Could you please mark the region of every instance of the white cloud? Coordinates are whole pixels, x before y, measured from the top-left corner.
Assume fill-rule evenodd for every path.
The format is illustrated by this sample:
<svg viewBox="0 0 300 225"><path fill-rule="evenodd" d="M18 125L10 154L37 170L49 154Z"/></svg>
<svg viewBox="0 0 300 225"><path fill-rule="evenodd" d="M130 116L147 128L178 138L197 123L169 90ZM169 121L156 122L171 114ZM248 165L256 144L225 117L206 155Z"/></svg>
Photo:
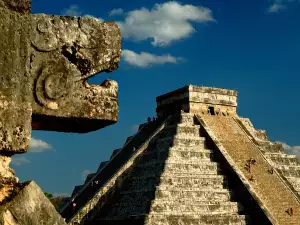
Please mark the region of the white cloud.
<svg viewBox="0 0 300 225"><path fill-rule="evenodd" d="M12 156L12 159L11 164L18 166L22 166L21 165L30 163L32 162L23 156Z"/></svg>
<svg viewBox="0 0 300 225"><path fill-rule="evenodd" d="M102 18L98 17L98 18L94 16L89 14L85 14L83 15L83 14L80 10L78 5L74 4L72 5L68 8L64 9L61 13L63 15L72 16L86 16L96 18L101 22L105 21Z"/></svg>
<svg viewBox="0 0 300 225"><path fill-rule="evenodd" d="M277 13L286 9L288 4L297 3L297 2L300 3L300 0L273 0L272 2L273 4L269 6L269 8L267 10L268 13Z"/></svg>
<svg viewBox="0 0 300 225"><path fill-rule="evenodd" d="M122 8L116 8L118 9L114 9L109 12L109 16L113 16L122 15L124 13Z"/></svg>
<svg viewBox="0 0 300 225"><path fill-rule="evenodd" d="M126 50L122 50L122 59L127 63L134 66L141 67L145 68L156 64L162 64L171 63L175 64L179 62L183 61L183 58L171 56L170 54L160 56L152 54L145 52L141 52L140 54L136 53L133 51L125 49Z"/></svg>
<svg viewBox="0 0 300 225"><path fill-rule="evenodd" d="M275 3L271 5L267 10L267 12L272 13L277 13L287 8L285 7L287 6L285 6L281 4L280 4Z"/></svg>
<svg viewBox="0 0 300 225"><path fill-rule="evenodd" d="M63 9L62 11L62 15L73 16L81 16L82 14L83 13L79 10L79 6L75 4L71 5L69 6L71 7Z"/></svg>
<svg viewBox="0 0 300 225"><path fill-rule="evenodd" d="M85 180L87 176L88 175L94 172L86 169L84 170L83 171L81 174L83 180Z"/></svg>
<svg viewBox="0 0 300 225"><path fill-rule="evenodd" d="M289 154L293 155L297 155L297 157L300 157L300 146L291 146L285 143L281 142L283 146L283 149L284 147L286 153Z"/></svg>
<svg viewBox="0 0 300 225"><path fill-rule="evenodd" d="M38 139L32 137L30 143L30 148L29 152L34 153L38 153L43 152L49 150L55 151L51 145L42 140Z"/></svg>
<svg viewBox="0 0 300 225"><path fill-rule="evenodd" d="M127 39L133 39L139 41L145 40L152 38L153 40L152 45L157 46L166 46L170 44L174 41L188 37L195 32L195 29L190 22L202 22L202 23L215 21L212 15L212 11L208 8L199 6L195 6L187 4L183 5L175 1L172 1L161 4L155 4L151 10L144 8L137 10L130 11L128 12L124 21L119 21L118 23L121 29L123 37Z"/></svg>

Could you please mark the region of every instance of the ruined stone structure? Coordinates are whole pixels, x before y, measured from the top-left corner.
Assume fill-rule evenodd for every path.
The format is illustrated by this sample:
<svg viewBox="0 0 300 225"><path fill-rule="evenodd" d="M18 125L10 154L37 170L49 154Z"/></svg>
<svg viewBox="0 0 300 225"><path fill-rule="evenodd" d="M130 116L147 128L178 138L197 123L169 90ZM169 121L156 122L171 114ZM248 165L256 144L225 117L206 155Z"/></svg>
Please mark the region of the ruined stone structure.
<svg viewBox="0 0 300 225"><path fill-rule="evenodd" d="M110 160L101 163L97 172L88 176L84 184L76 187L69 201L61 209L61 215L65 218L67 223L73 225L119 224L184 225L213 225L240 225L244 224L267 225L271 224L286 225L293 225L300 224L299 186L300 180L300 167L296 157L284 153L282 144L269 141L265 131L255 129L249 119L239 117L236 112L237 102L237 92L232 90L194 86L190 85L161 96L157 97L157 120L148 124L141 125L139 131L133 137L129 137L123 147L114 152ZM76 207L72 207L72 201L76 203Z"/></svg>
<svg viewBox="0 0 300 225"><path fill-rule="evenodd" d="M99 129L116 122L118 118L118 87L116 82L112 80L106 80L100 85L89 85L87 79L99 72L109 72L115 70L119 65L121 50L121 34L118 26L112 22L102 23L93 17L69 17L40 14L30 14L31 6L31 0L0 0L0 142L0 224L30 224L34 225L47 224L65 224L58 214L56 220L50 219L55 217L55 208L47 208L48 201L34 183L19 184L13 170L9 168L12 155L26 152L30 143L31 129L67 132L89 132ZM23 210L19 215L15 206L26 208L30 211ZM29 190L36 196L29 196ZM32 202L28 203L28 197L31 197ZM43 217L38 212L44 212ZM51 218L46 216L53 214Z"/></svg>

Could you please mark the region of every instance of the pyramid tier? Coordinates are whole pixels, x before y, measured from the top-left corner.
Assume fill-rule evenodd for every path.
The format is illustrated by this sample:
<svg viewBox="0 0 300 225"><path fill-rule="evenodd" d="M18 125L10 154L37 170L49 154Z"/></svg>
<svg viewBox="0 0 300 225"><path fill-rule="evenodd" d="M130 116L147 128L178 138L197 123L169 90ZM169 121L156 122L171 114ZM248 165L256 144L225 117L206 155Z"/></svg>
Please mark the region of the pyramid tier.
<svg viewBox="0 0 300 225"><path fill-rule="evenodd" d="M289 155L277 153L265 153L266 158L269 160L274 164L285 166L299 166L298 160L296 156L292 155Z"/></svg>
<svg viewBox="0 0 300 225"><path fill-rule="evenodd" d="M212 151L206 150L208 151L197 151L194 149L187 148L181 149L177 149L165 148L161 148L163 149L158 149L154 151L155 150L146 152L142 155L143 161L154 160L152 159L159 160L165 159L167 158L181 160L205 160L209 161L214 158L213 155Z"/></svg>
<svg viewBox="0 0 300 225"><path fill-rule="evenodd" d="M217 162L207 162L205 161L200 163L195 161L191 162L170 161L166 160L168 161L155 161L147 163L140 163L134 166L133 169L132 176L141 175L139 176L144 176L148 174L149 172L152 173L158 174L158 175L165 171L169 173L188 173L209 174L214 174L216 175L220 173L220 169Z"/></svg>
<svg viewBox="0 0 300 225"><path fill-rule="evenodd" d="M163 144L170 146L174 146L193 147L204 147L205 145L205 138L203 137L195 137L188 135L190 136L184 135L186 136L180 135L182 136L176 135L178 136L170 137L166 137L157 139L156 142L157 145Z"/></svg>
<svg viewBox="0 0 300 225"><path fill-rule="evenodd" d="M191 124L176 124L178 125L173 124L175 125L170 125L165 127L164 129L166 132L167 133L180 134L184 134L192 136L196 136L199 137L200 135L200 126Z"/></svg>
<svg viewBox="0 0 300 225"><path fill-rule="evenodd" d="M227 180L224 176L218 175L196 175L196 176L177 174L164 173L160 178L155 176L133 177L129 179L128 184L128 189L138 189L143 187L148 188L155 187L159 185L161 187L170 187L175 186L179 188L183 188L188 187L195 188L199 187L208 188L221 189L227 186Z"/></svg>
<svg viewBox="0 0 300 225"><path fill-rule="evenodd" d="M172 215L179 215L183 213L186 215L209 215L213 214L217 215L224 214L232 214L237 213L243 209L238 203L234 202L216 202L212 203L206 202L192 202L188 201L186 202L182 202L179 204L174 204L171 200L166 201L162 200L155 200L153 201L148 201L137 203L119 203L114 205L113 210L108 216L126 216L139 215L147 213L162 213Z"/></svg>
<svg viewBox="0 0 300 225"><path fill-rule="evenodd" d="M149 189L145 189L125 191L121 192L120 202L130 202L132 203L138 201L145 201L155 199L168 200L172 199L173 202L182 201L188 201L192 202L201 201L228 201L232 198L232 194L230 190L226 189L191 188L187 188L183 190L175 187L158 187L155 189L151 188Z"/></svg>
<svg viewBox="0 0 300 225"><path fill-rule="evenodd" d="M293 168L282 168L278 169L277 167L277 171L285 177L291 177L300 178L300 168L297 169Z"/></svg>
<svg viewBox="0 0 300 225"><path fill-rule="evenodd" d="M139 225L213 225L250 225L251 223L250 219L246 216L233 214L223 215L185 215L181 214L177 215L167 215L160 213L152 213L147 216L140 215L142 216L133 216L129 218L123 217L124 218L118 217L112 217L104 219L98 220L102 225L118 225L122 224Z"/></svg>

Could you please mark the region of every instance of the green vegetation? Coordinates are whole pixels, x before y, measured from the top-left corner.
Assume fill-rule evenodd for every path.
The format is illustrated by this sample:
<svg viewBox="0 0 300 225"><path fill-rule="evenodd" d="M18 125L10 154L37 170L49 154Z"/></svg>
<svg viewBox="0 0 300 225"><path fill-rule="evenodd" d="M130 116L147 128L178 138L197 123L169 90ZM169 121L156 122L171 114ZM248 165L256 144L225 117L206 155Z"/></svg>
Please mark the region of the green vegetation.
<svg viewBox="0 0 300 225"><path fill-rule="evenodd" d="M57 211L58 209L61 204L62 200L66 198L66 196L58 196L54 197L53 194L46 192L44 192L45 195L51 202L56 209Z"/></svg>
<svg viewBox="0 0 300 225"><path fill-rule="evenodd" d="M53 194L46 192L44 192L45 196L50 199L52 199L53 198Z"/></svg>

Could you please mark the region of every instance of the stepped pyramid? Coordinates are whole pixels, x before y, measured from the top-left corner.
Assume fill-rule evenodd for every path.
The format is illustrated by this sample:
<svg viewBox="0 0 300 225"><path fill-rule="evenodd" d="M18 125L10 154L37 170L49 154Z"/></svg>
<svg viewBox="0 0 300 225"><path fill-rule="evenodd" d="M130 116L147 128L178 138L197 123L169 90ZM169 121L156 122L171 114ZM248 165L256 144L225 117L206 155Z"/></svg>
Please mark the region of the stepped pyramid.
<svg viewBox="0 0 300 225"><path fill-rule="evenodd" d="M255 129L249 119L239 117L236 113L237 101L237 91L216 88L200 87L190 85L161 96L157 97L157 120L149 123L140 125L139 131L134 136L128 137L123 147L114 151L110 160L101 163L97 172L87 177L85 184L76 187L71 197L77 204L75 209L70 201L61 208L61 214L69 224L102 225L110 224L117 225L123 224L180 225L237 225L252 224L259 225L280 224L293 225L300 224L300 206L299 202L300 180L300 167L296 156L286 155L281 143L270 142L265 131ZM253 165L248 163L254 159Z"/></svg>

